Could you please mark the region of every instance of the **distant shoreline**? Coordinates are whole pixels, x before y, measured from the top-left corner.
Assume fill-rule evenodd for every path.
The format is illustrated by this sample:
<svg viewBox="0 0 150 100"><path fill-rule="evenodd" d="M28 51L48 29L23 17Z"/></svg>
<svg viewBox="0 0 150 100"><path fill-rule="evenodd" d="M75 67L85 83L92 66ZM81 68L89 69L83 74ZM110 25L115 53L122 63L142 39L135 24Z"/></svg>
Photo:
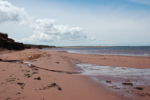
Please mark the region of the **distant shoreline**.
<svg viewBox="0 0 150 100"><path fill-rule="evenodd" d="M150 47L150 46L56 46L56 48L94 48L107 47Z"/></svg>

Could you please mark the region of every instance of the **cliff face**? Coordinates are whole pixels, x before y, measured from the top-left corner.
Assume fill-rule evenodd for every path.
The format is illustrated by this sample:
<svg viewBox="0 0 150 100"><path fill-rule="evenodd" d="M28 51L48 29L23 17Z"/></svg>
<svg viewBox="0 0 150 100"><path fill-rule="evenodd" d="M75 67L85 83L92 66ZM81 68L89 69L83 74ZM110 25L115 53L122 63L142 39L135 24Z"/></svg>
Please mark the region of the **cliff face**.
<svg viewBox="0 0 150 100"><path fill-rule="evenodd" d="M8 38L8 35L4 33L1 33L0 31L0 48L2 48L12 50L21 50L25 49L25 47L23 43L22 43L14 42L16 41L10 38Z"/></svg>

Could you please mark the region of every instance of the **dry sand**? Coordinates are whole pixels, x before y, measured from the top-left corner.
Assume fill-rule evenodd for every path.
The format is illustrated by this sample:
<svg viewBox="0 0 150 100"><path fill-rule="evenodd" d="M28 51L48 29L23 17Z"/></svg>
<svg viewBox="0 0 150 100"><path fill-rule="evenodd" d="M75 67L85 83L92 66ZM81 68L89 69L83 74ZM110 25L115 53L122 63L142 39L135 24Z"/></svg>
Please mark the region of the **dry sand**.
<svg viewBox="0 0 150 100"><path fill-rule="evenodd" d="M117 56L111 56L93 55L77 54L69 53L58 51L44 51L36 49L28 49L28 50L7 52L1 51L0 55L0 59L4 60L5 62L1 61L0 64L0 100L129 100L130 98L118 94L111 91L110 91L103 86L99 84L96 83L87 77L82 75L78 73L71 73L77 71L75 65L75 64L82 63L102 65L119 66L133 67L142 68L150 68L150 58L148 57L139 57ZM138 92L142 96L137 96L135 100L150 100L150 98L149 94L146 95L141 93L147 92L145 93L150 92L150 88L146 86L146 89L141 92L135 90L132 92ZM10 62L10 60L20 60L24 62L18 62L16 61ZM29 63L31 63L34 65L40 67L38 68L30 65ZM133 97L132 100L134 99Z"/></svg>

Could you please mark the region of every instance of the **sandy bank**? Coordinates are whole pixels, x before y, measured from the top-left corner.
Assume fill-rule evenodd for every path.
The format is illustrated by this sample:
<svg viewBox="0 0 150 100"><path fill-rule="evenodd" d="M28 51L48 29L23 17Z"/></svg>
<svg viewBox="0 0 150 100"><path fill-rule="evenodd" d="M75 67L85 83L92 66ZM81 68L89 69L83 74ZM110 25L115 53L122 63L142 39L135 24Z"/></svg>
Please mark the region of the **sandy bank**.
<svg viewBox="0 0 150 100"><path fill-rule="evenodd" d="M51 100L49 99L56 100L124 100L129 99L122 96L121 96L106 89L102 86L93 82L88 78L79 74L70 74L58 72L54 72L30 67L25 64L12 62L0 62L0 100ZM7 60L21 60L25 62L29 62L36 66L47 69L63 71L70 72L76 71L75 63L76 64L81 63L85 63L101 65L120 66L132 67L143 68L149 68L150 66L150 58L148 57L138 57L116 56L104 56L92 55L72 54L64 52L52 51L43 51L36 49L29 49L31 50L26 50L14 52L9 52L1 53L0 58L0 59ZM146 97L142 97L139 99L148 100L149 98L147 95ZM145 90L148 91L150 90Z"/></svg>

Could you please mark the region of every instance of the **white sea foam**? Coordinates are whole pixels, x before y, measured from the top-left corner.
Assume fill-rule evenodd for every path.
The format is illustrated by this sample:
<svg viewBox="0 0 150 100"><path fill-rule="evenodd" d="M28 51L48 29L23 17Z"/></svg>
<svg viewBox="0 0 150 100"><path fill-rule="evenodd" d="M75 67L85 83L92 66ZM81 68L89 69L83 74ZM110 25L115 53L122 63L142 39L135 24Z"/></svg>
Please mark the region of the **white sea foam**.
<svg viewBox="0 0 150 100"><path fill-rule="evenodd" d="M110 89L115 92L117 92L122 95L129 96L135 95L133 94L132 89L137 86L138 87L143 86L145 87L150 85L150 69L146 68L148 69L131 68L127 67L121 67L105 66L100 66L92 64L77 64L77 67L82 71L80 72L84 75L87 75L91 77L92 79L101 84L102 84ZM131 86L127 86L122 83L127 83L132 84Z"/></svg>
<svg viewBox="0 0 150 100"><path fill-rule="evenodd" d="M146 68L148 69L131 68L127 67L120 67L104 66L99 66L91 64L78 64L76 65L80 68L83 75L98 76L103 76L116 77L125 78L140 77L143 79L145 79L150 80L150 69Z"/></svg>

